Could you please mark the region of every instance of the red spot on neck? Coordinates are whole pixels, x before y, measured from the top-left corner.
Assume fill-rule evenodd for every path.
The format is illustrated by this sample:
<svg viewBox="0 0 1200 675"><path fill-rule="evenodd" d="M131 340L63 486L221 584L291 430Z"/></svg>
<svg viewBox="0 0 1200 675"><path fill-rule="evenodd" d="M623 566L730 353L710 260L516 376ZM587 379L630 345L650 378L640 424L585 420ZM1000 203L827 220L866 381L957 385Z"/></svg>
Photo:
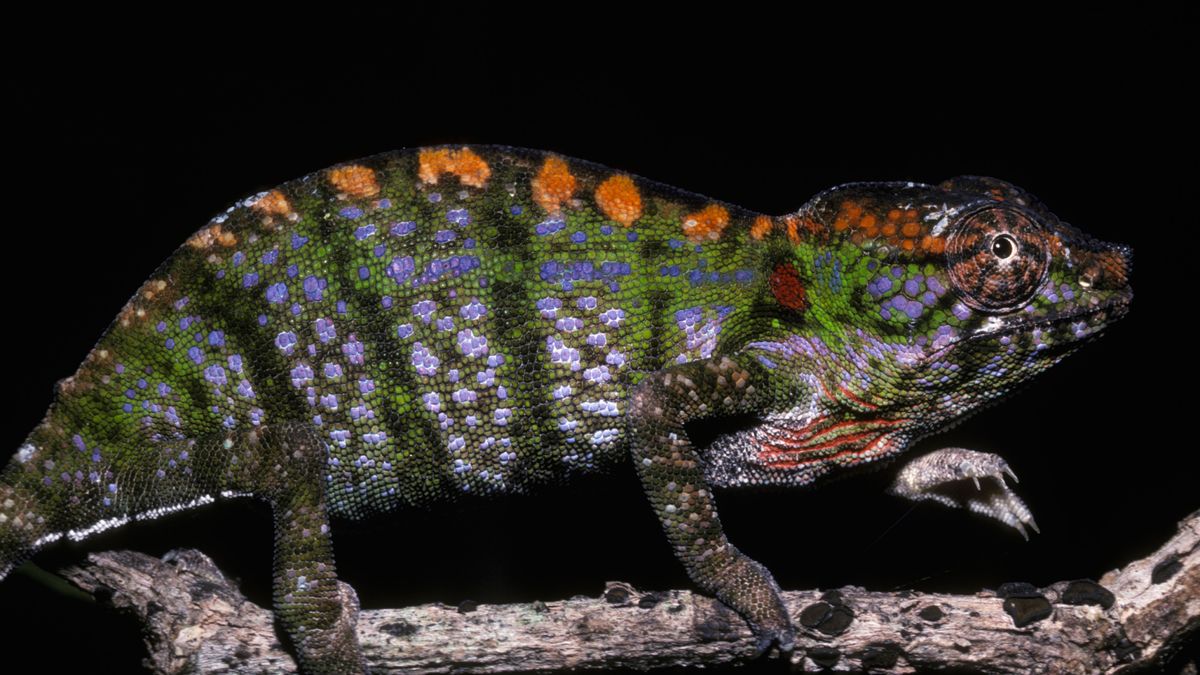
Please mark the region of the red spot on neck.
<svg viewBox="0 0 1200 675"><path fill-rule="evenodd" d="M769 279L769 284L772 294L781 305L795 311L803 311L807 308L806 292L797 270L792 263L779 263L775 267Z"/></svg>

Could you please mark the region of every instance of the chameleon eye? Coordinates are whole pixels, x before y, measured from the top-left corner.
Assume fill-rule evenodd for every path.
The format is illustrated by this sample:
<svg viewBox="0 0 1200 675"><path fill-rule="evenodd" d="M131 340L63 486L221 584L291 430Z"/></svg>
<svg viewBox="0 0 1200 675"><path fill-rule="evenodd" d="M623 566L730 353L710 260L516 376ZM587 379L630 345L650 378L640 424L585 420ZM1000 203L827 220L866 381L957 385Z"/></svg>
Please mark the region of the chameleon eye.
<svg viewBox="0 0 1200 675"><path fill-rule="evenodd" d="M1005 233L998 236L993 239L991 249L993 254L1000 260L1006 260L1012 257L1016 252L1016 242L1011 235Z"/></svg>
<svg viewBox="0 0 1200 675"><path fill-rule="evenodd" d="M991 206L965 214L947 240L946 253L951 281L967 305L990 314L1009 312L1028 303L1044 281L1049 268L1050 250L1043 228L1026 212L1007 206Z"/></svg>

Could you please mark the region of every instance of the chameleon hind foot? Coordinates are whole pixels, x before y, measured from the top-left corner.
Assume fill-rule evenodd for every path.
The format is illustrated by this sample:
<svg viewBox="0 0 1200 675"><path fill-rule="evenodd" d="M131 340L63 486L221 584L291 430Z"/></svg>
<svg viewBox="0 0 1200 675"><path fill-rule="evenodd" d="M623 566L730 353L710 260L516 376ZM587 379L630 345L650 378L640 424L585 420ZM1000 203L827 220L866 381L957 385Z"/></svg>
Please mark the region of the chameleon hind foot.
<svg viewBox="0 0 1200 675"><path fill-rule="evenodd" d="M1017 530L1028 541L1027 526L1040 533L1028 506L1008 487L1005 476L1011 477L1014 482L1020 482L1005 460L998 455L961 448L943 448L917 458L907 463L897 475L887 492L916 501L931 500L952 508L964 508L999 521Z"/></svg>

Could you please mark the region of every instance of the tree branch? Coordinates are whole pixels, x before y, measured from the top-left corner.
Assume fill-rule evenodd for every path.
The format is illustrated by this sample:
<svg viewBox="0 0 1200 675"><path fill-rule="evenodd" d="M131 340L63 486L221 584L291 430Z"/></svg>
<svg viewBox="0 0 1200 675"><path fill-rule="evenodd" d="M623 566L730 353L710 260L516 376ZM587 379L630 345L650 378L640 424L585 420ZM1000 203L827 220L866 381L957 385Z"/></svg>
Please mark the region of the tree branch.
<svg viewBox="0 0 1200 675"><path fill-rule="evenodd" d="M1178 532L1154 554L1105 575L1099 582L1060 582L1043 589L1017 585L967 596L907 592L879 594L850 586L836 591L785 591L785 600L801 633L792 659L805 670L829 668L895 673L937 668L992 673L1040 672L1053 662L1056 672L1123 673L1164 660L1200 622L1200 514L1199 510L1180 522ZM719 602L685 591L645 593L614 581L602 598L460 608L437 604L400 609L362 611L358 633L372 673L477 673L615 667L711 666L747 660L754 643L743 621ZM74 584L137 616L144 625L150 665L159 673L293 673L296 665L277 640L270 612L247 601L203 553L178 549L160 560L129 550L92 554L85 565L64 572Z"/></svg>

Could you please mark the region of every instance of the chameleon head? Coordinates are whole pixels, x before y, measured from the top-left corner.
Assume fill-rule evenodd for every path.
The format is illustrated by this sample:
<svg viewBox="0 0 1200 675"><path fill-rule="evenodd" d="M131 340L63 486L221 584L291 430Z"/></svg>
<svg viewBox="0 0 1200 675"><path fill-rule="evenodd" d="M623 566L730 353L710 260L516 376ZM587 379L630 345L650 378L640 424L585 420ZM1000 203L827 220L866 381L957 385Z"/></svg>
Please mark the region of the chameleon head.
<svg viewBox="0 0 1200 675"><path fill-rule="evenodd" d="M1063 222L1022 189L995 179L965 175L935 186L910 183L865 183L845 185L820 194L796 214L800 224L830 237L827 245L797 256L810 271L809 295L819 334L839 325L860 327L853 333L840 336L856 354L837 367L849 389L873 394L876 405L911 409L912 417L934 424L948 421L1010 391L1014 385L1044 370L1126 314L1132 297L1129 281L1132 249L1098 241Z"/></svg>

